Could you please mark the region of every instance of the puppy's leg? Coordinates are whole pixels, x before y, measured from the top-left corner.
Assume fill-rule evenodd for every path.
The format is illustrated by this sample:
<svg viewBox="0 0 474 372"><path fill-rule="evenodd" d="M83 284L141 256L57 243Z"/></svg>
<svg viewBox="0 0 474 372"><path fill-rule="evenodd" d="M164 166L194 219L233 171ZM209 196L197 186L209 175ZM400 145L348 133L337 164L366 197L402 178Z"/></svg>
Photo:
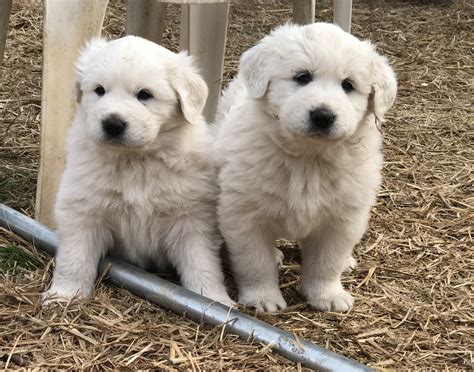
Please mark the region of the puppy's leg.
<svg viewBox="0 0 474 372"><path fill-rule="evenodd" d="M276 248L275 249L275 258L278 269L281 269L283 266L284 254L280 249Z"/></svg>
<svg viewBox="0 0 474 372"><path fill-rule="evenodd" d="M181 283L185 288L228 306L236 305L228 295L224 283L224 276L221 268L221 264L219 255L220 243L217 239L211 239L209 234L203 233L195 228L200 222L194 223L190 222L185 224L190 228L184 228L184 223L177 223L172 234L168 237L166 246L169 260L175 267L180 277ZM181 225L181 232L177 231L176 226Z"/></svg>
<svg viewBox="0 0 474 372"><path fill-rule="evenodd" d="M326 311L348 311L353 305L354 300L350 294L343 289L340 279L343 271L350 265L354 263L351 254L353 247L359 240L365 232L367 217L359 219L355 218L349 222L332 224L328 224L307 238L302 241L303 269L302 291L310 305L317 310Z"/></svg>
<svg viewBox="0 0 474 372"><path fill-rule="evenodd" d="M346 258L346 265L344 271L345 272L350 272L354 270L357 266L357 262L355 258L351 255L347 257Z"/></svg>
<svg viewBox="0 0 474 372"><path fill-rule="evenodd" d="M259 227L252 226L247 229L223 229L223 233L228 246L233 269L239 290L239 302L247 305L254 306L258 311L273 312L288 307L279 288L279 281L278 268L276 262L278 259L275 249L275 244L276 236L272 231Z"/></svg>
<svg viewBox="0 0 474 372"><path fill-rule="evenodd" d="M72 226L66 227L59 227L59 246L56 258L56 263L51 288L44 294L45 304L49 302L48 298L55 296L58 300L67 300L76 295L87 297L91 294L97 274L97 269L99 261L104 255L108 246L112 244L112 238L110 233L97 226L92 226L89 224L78 227Z"/></svg>

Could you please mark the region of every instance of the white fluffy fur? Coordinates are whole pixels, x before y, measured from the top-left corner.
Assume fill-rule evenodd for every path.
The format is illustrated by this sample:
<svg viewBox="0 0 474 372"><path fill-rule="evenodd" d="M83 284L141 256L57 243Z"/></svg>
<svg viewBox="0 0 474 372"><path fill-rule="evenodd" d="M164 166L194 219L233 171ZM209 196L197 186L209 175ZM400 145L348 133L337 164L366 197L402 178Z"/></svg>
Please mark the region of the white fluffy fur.
<svg viewBox="0 0 474 372"><path fill-rule="evenodd" d="M223 95L217 122L215 150L219 158L221 194L218 207L219 225L228 246L239 293L239 302L254 306L261 311L274 311L287 307L279 288L274 243L277 238L298 239L302 245L302 292L311 306L320 310L347 311L353 304L353 297L343 289L340 278L344 270L356 264L351 252L366 230L371 207L374 203L381 180L382 157L381 150L381 136L376 126L375 116L381 121L385 112L391 107L396 95L396 79L386 60L377 53L369 42L361 41L331 24L318 23L306 26L286 25L277 29L255 46L243 54L238 75ZM322 106L329 108L337 117L329 133L318 135L310 132L309 111ZM292 79L297 73L305 70L312 73L314 81L302 87ZM355 90L347 93L340 85L347 77L353 82Z"/></svg>
<svg viewBox="0 0 474 372"><path fill-rule="evenodd" d="M68 299L74 295L89 296L93 289L99 260L108 252L144 268L164 269L170 264L176 268L184 287L225 304L232 303L226 292L218 254L221 240L217 232L216 207L217 191L215 165L212 160L207 126L200 115L207 97L207 87L192 65L190 57L185 54L175 54L160 46L138 37L129 36L110 42L100 39L92 40L80 55L77 64L77 78L82 97L69 136L67 147L67 163L56 204L56 216L60 241L52 285L46 294ZM129 124L121 140L111 142L105 137L101 122L111 115L117 115ZM140 102L135 95L141 89L146 89L153 94L153 98ZM100 97L94 91L98 85L104 86L106 94Z"/></svg>

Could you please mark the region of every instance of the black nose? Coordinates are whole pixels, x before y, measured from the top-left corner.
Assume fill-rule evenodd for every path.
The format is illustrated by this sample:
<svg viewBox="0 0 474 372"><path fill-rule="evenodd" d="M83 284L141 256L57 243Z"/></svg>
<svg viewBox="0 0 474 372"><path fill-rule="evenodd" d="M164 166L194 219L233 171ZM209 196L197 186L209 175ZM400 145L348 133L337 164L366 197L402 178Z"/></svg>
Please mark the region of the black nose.
<svg viewBox="0 0 474 372"><path fill-rule="evenodd" d="M102 126L104 131L108 136L113 137L118 137L124 133L126 129L127 125L127 123L119 117L115 115L112 115L102 120Z"/></svg>
<svg viewBox="0 0 474 372"><path fill-rule="evenodd" d="M335 114L329 109L324 107L322 108L317 108L310 112L310 119L314 129L328 129L334 122L336 117Z"/></svg>

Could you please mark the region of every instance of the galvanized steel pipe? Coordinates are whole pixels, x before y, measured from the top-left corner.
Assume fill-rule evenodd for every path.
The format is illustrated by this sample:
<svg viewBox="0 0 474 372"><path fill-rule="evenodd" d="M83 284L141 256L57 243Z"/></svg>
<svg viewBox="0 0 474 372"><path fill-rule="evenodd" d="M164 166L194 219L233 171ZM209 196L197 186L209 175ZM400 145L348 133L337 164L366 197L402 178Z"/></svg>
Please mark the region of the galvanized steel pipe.
<svg viewBox="0 0 474 372"><path fill-rule="evenodd" d="M306 367L319 370L344 371L371 371L371 369L357 362L315 345L301 338L296 339L292 334L257 319L192 292L178 285L169 282L130 264L125 263L106 256L100 263L100 270L108 269L107 280L115 285L126 289L136 295L179 314L184 314L193 320L215 326L224 326L226 332L238 335L242 340L255 340L267 345L272 343L272 350ZM55 233L32 219L0 203L0 226L10 230L41 249L51 254L55 254L58 245L58 241Z"/></svg>

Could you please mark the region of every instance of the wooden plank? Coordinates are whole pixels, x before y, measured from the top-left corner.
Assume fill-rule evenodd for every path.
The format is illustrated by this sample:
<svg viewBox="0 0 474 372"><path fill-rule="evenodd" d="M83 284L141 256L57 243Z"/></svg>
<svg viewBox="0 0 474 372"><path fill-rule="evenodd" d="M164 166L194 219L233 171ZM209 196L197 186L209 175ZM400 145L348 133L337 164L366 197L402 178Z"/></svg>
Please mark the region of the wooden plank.
<svg viewBox="0 0 474 372"><path fill-rule="evenodd" d="M313 23L315 20L315 0L293 0L293 21L294 23L303 25Z"/></svg>
<svg viewBox="0 0 474 372"><path fill-rule="evenodd" d="M351 28L352 3L352 0L333 0L333 6L334 22L342 28L345 32L350 32Z"/></svg>
<svg viewBox="0 0 474 372"><path fill-rule="evenodd" d="M153 0L133 0L131 1L127 1L126 10L127 15L126 24L126 33L129 35L134 35L142 37L157 43L161 43L165 26L166 10L167 4Z"/></svg>
<svg viewBox="0 0 474 372"><path fill-rule="evenodd" d="M53 210L58 187L64 168L64 153L65 139L75 111L76 93L74 70L74 64L79 50L90 37L100 34L108 0L44 0L43 46L43 77L42 102L40 165L37 188L36 211L36 218L42 223L50 227L55 227Z"/></svg>
<svg viewBox="0 0 474 372"><path fill-rule="evenodd" d="M0 7L0 67L2 64L3 58L6 42L8 27L9 19L11 11L12 4L12 0L2 0Z"/></svg>
<svg viewBox="0 0 474 372"><path fill-rule="evenodd" d="M221 87L224 55L229 9L229 2L218 4L188 5L182 5L181 24L181 30L180 49L189 51L195 58L201 73L209 88L209 96L204 111L205 118L209 121L213 120L216 112L218 100L220 95Z"/></svg>

